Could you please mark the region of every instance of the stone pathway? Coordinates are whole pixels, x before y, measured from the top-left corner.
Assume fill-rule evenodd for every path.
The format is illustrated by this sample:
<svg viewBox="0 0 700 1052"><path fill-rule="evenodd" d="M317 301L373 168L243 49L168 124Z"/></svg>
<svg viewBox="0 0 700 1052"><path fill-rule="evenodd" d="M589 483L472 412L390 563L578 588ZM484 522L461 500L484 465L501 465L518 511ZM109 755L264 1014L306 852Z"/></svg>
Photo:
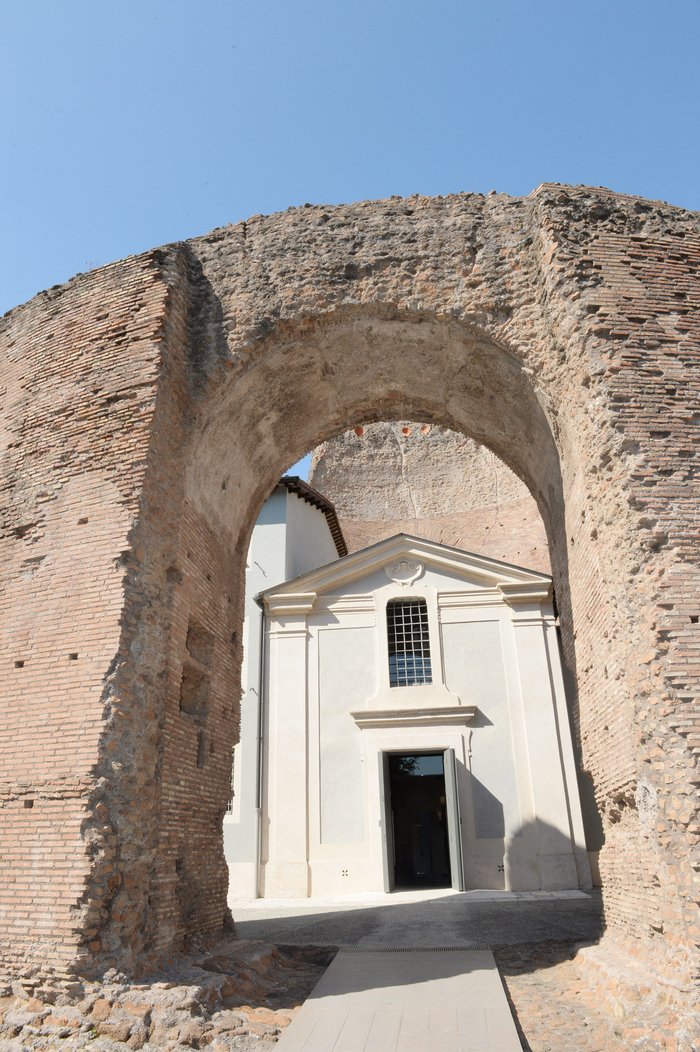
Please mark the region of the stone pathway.
<svg viewBox="0 0 700 1052"><path fill-rule="evenodd" d="M504 982L524 1049L530 1052L624 1052L631 1046L622 1039L622 1027L597 1009L594 994L581 979L571 961L575 953L574 943L549 943L496 948L494 955Z"/></svg>
<svg viewBox="0 0 700 1052"><path fill-rule="evenodd" d="M418 936L422 946L490 943L504 982L524 1052L700 1052L700 1010L674 1007L673 999L644 981L634 999L623 960L597 946L606 968L591 979L592 958L575 957L578 941L594 940L600 924L595 899L583 894L573 898L551 895L512 901L497 892L468 896L434 893L428 898L411 893L388 903L347 898L325 901L319 911L306 900L288 905L263 900L238 913L240 935L276 933L283 945L244 937L225 940L209 953L180 958L164 973L137 984L116 973L106 975L103 983L26 977L11 981L0 976L0 1052L131 1052L190 1052L196 1048L213 1052L263 1052L280 1040L335 956L339 944L327 937L334 931L347 949L363 950L380 940L384 948L414 945ZM409 1034L444 1026L440 1052L447 1052L459 1018L425 1014L410 1027ZM356 1052L357 1036L347 1052Z"/></svg>
<svg viewBox="0 0 700 1052"><path fill-rule="evenodd" d="M601 932L600 896L579 891L522 893L487 891L460 892L444 889L321 899L235 901L230 903L238 932L243 937L298 945L313 944L321 945L389 947L495 945L540 942L548 939L594 941Z"/></svg>
<svg viewBox="0 0 700 1052"><path fill-rule="evenodd" d="M278 1043L281 1052L521 1052L521 1046L491 951L453 948L446 950L341 950Z"/></svg>
<svg viewBox="0 0 700 1052"><path fill-rule="evenodd" d="M551 942L501 947L494 954L505 984L524 1050L528 1052L672 1052L700 1052L700 1015L691 1011L674 1010L672 1005L658 1003L655 997L641 998L615 1018L601 1010L599 996L584 980L576 964L576 943Z"/></svg>

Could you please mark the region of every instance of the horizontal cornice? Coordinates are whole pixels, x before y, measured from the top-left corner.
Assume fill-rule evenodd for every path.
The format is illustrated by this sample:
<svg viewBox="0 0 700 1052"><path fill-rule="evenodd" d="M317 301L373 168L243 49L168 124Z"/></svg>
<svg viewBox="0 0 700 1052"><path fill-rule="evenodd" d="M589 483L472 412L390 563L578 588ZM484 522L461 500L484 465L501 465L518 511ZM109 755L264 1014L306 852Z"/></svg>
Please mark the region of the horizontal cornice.
<svg viewBox="0 0 700 1052"><path fill-rule="evenodd" d="M477 706L458 706L399 709L365 710L350 713L360 729L368 729L377 727L463 725L471 722L477 711Z"/></svg>

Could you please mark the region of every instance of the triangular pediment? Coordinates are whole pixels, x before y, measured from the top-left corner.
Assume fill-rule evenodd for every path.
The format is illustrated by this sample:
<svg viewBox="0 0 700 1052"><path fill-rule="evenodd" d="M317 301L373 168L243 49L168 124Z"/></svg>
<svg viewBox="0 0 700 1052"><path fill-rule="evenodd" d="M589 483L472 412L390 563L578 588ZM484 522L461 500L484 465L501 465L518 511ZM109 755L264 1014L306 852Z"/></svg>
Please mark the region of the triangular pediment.
<svg viewBox="0 0 700 1052"><path fill-rule="evenodd" d="M341 594L344 588L377 571L384 570L387 580L410 586L412 577L418 578L425 568L451 575L456 588L455 577L464 580L464 588L497 590L507 602L543 601L549 596L551 589L551 576L450 546L401 533L383 540L261 593L261 598L272 608L286 607L301 610L312 605L315 597L326 594Z"/></svg>

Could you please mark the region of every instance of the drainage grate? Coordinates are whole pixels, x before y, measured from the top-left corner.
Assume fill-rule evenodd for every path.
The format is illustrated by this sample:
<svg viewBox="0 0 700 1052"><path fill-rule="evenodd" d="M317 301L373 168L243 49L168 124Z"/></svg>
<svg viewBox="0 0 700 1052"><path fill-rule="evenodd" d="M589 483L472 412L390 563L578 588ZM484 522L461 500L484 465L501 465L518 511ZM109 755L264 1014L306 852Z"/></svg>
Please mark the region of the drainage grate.
<svg viewBox="0 0 700 1052"><path fill-rule="evenodd" d="M482 951L487 951L491 948L486 945L474 944L467 946L421 947L419 948L386 948L382 947L376 948L352 947L340 948L339 954L393 953L432 953Z"/></svg>

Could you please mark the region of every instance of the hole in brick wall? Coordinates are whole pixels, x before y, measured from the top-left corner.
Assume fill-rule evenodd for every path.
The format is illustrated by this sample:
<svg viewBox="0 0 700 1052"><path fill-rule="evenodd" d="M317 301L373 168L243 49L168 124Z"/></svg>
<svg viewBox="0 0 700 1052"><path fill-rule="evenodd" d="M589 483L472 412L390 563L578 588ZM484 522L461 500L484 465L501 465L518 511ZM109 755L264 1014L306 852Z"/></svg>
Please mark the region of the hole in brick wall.
<svg viewBox="0 0 700 1052"><path fill-rule="evenodd" d="M36 521L19 526L12 531L17 538L22 539L33 527L37 525Z"/></svg>
<svg viewBox="0 0 700 1052"><path fill-rule="evenodd" d="M77 652L72 652L74 653L69 653L68 657L70 661L77 661L79 656Z"/></svg>
<svg viewBox="0 0 700 1052"><path fill-rule="evenodd" d="M213 652L215 639L213 635L198 622L194 620L190 620L187 633L186 644L187 649L194 660L210 668L213 658Z"/></svg>
<svg viewBox="0 0 700 1052"><path fill-rule="evenodd" d="M221 489L222 491L226 490L227 485L226 481L223 481L221 485Z"/></svg>
<svg viewBox="0 0 700 1052"><path fill-rule="evenodd" d="M700 615L690 615L690 619L691 623L698 623Z"/></svg>
<svg viewBox="0 0 700 1052"><path fill-rule="evenodd" d="M199 731L197 737L198 744L197 753L197 767L204 767L206 762L208 751L208 747L207 736L204 731Z"/></svg>
<svg viewBox="0 0 700 1052"><path fill-rule="evenodd" d="M165 576L167 581L174 584L180 584L183 579L183 574L180 568L177 564L173 564L167 568Z"/></svg>
<svg viewBox="0 0 700 1052"><path fill-rule="evenodd" d="M83 517L79 519L78 520L78 524L83 525L88 523L88 517Z"/></svg>
<svg viewBox="0 0 700 1052"><path fill-rule="evenodd" d="M32 809L34 805L34 801L32 800L25 799L23 802L23 807L26 809Z"/></svg>
<svg viewBox="0 0 700 1052"><path fill-rule="evenodd" d="M14 667L20 669L18 668L23 668L25 663L24 660L18 660L14 662Z"/></svg>
<svg viewBox="0 0 700 1052"><path fill-rule="evenodd" d="M180 710L191 716L204 716L207 711L209 701L210 685L209 676L204 672L192 666L184 665L180 691Z"/></svg>

